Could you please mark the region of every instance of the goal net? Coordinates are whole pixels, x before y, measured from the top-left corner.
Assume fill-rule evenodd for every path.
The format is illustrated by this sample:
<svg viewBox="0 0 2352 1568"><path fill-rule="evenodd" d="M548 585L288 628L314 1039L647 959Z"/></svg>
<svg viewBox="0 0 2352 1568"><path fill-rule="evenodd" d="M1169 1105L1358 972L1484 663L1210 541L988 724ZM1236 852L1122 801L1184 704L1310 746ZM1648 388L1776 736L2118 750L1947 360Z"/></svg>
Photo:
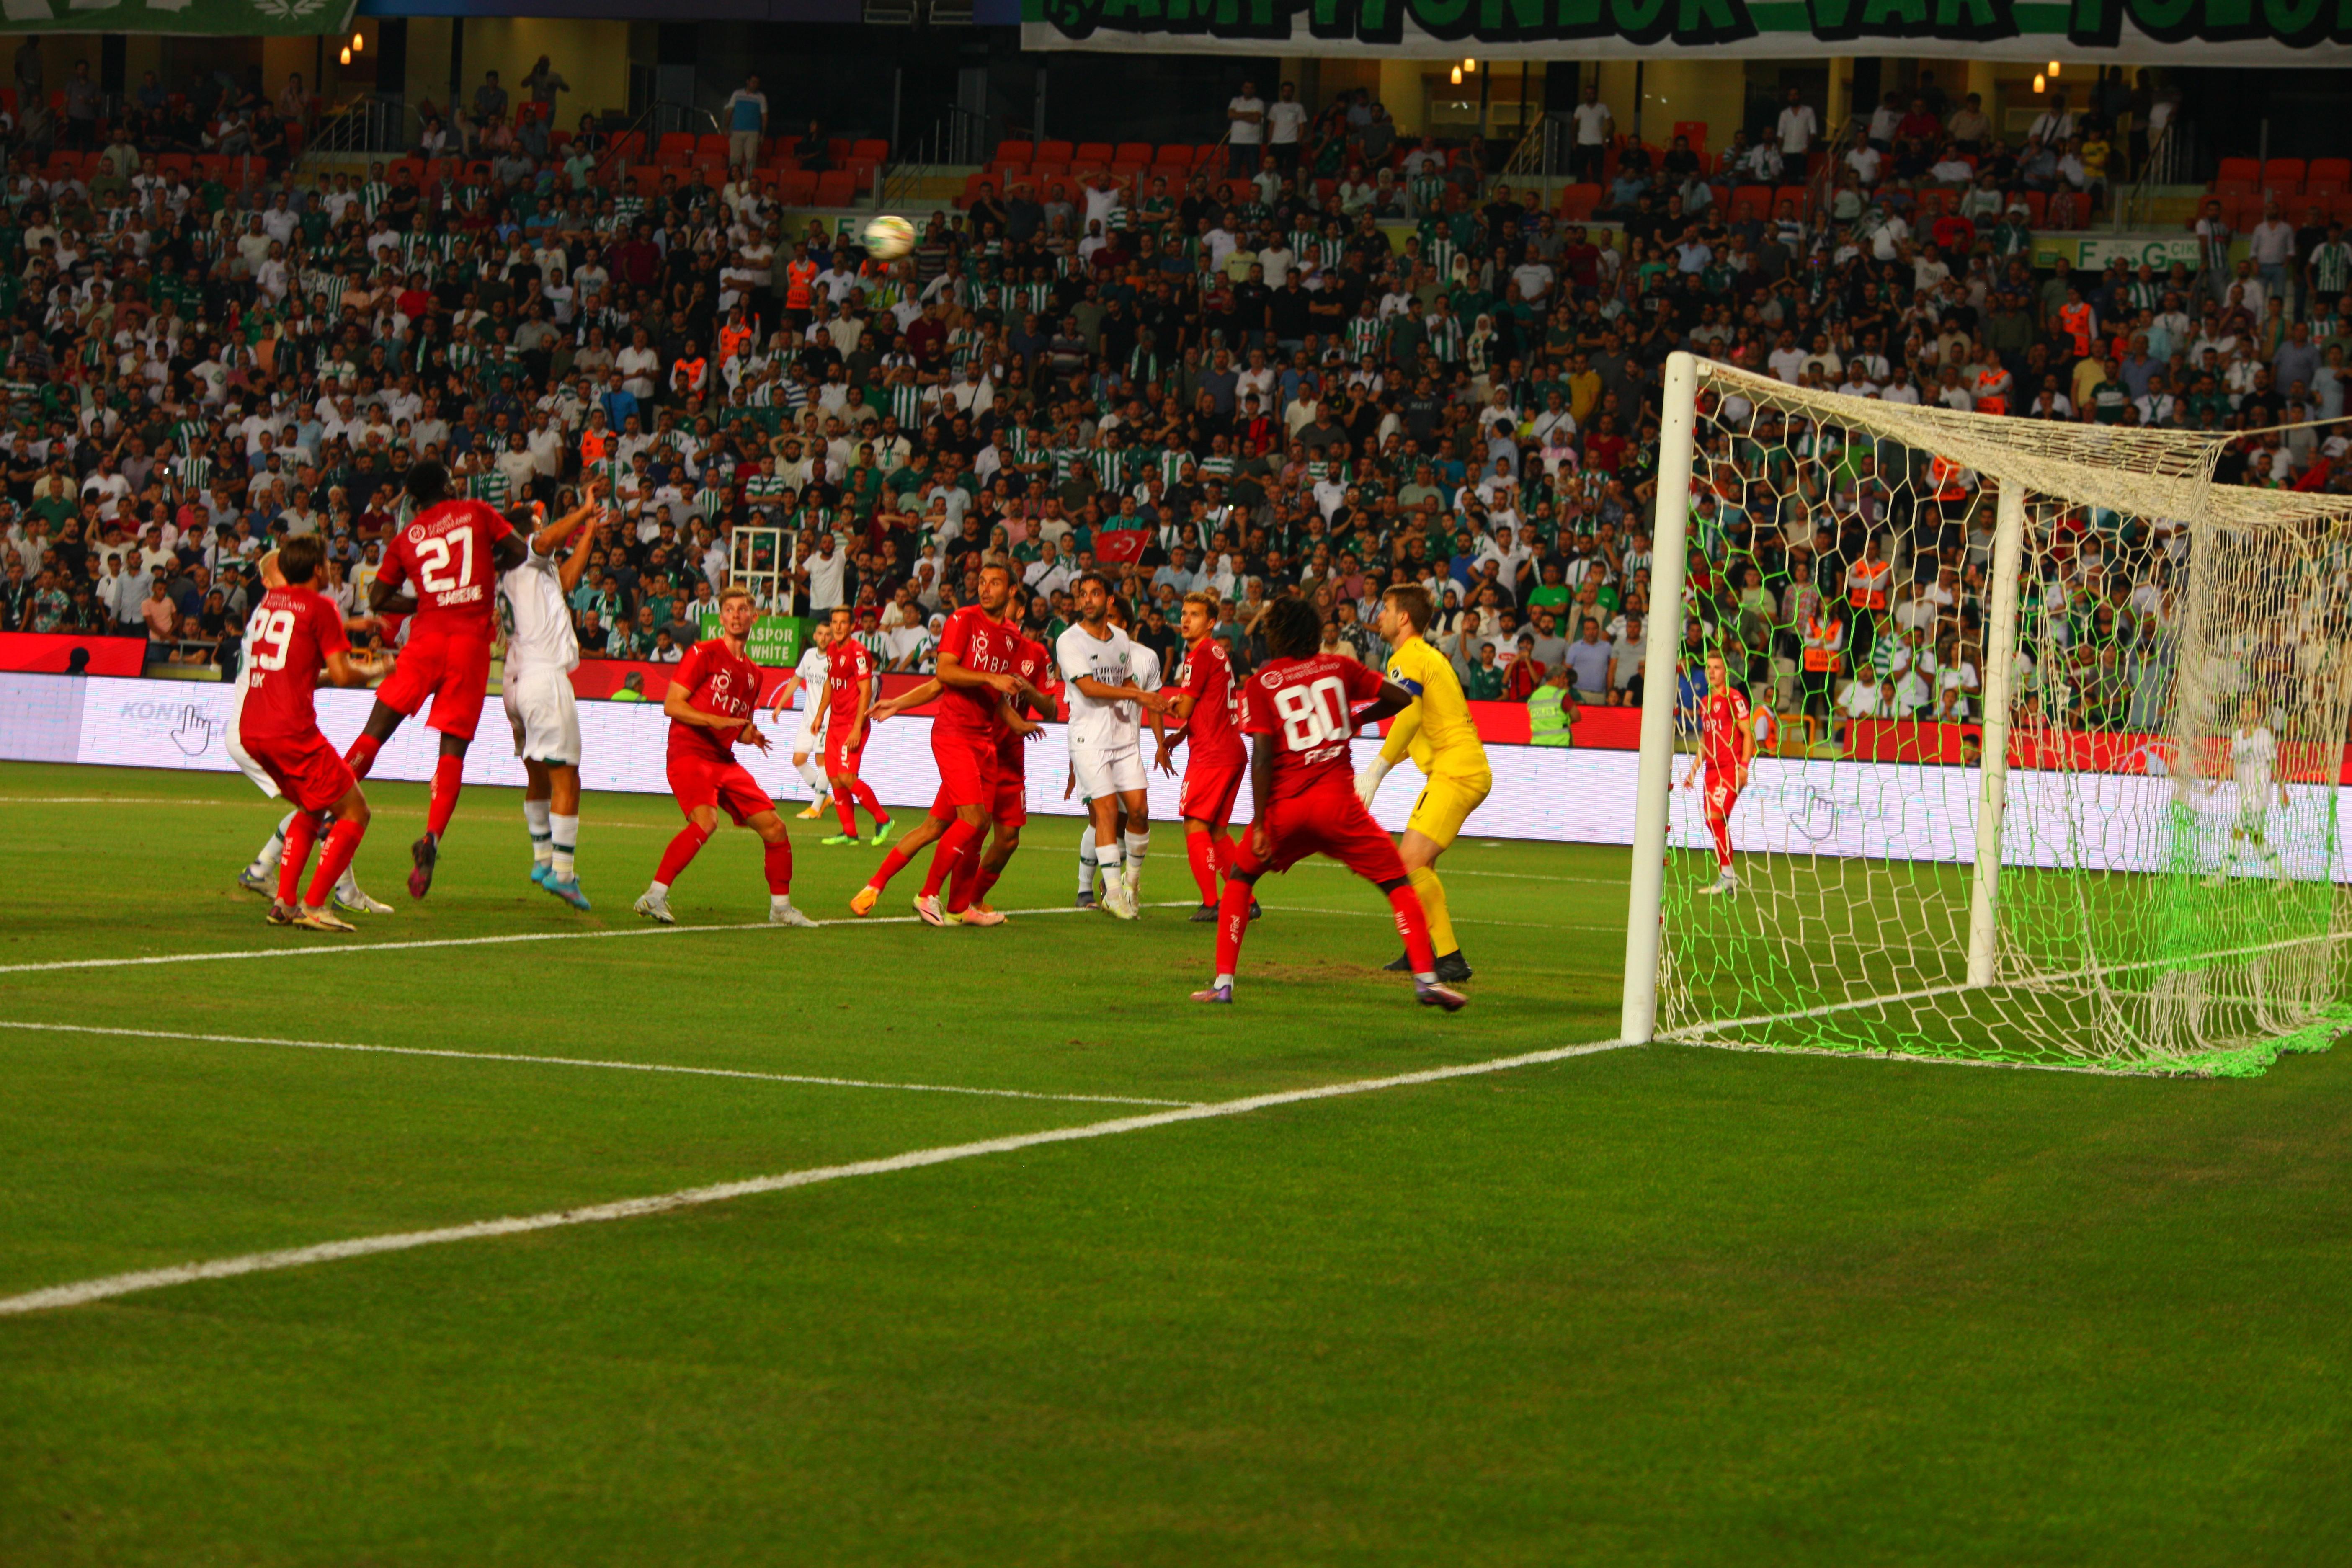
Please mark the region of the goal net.
<svg viewBox="0 0 2352 1568"><path fill-rule="evenodd" d="M1679 355L1670 364L1657 520L1626 1008L1627 1037L2165 1072L2257 1073L2282 1051L2324 1047L2348 1018L2336 983L2338 884L2348 877L2336 814L2352 703L2352 501L2212 481L2222 443L2195 433L2029 420L1831 395ZM1727 812L1697 773L1710 656L1749 704L1757 755ZM1717 816L1727 829L1735 886L1719 890Z"/></svg>

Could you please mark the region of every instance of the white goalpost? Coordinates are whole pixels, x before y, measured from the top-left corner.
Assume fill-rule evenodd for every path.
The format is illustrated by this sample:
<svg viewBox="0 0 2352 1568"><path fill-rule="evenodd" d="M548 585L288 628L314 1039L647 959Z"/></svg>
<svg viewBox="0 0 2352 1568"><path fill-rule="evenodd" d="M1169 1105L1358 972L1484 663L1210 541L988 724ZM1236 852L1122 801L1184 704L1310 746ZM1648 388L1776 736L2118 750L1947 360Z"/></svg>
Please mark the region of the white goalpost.
<svg viewBox="0 0 2352 1568"><path fill-rule="evenodd" d="M2073 426L1858 398L1792 386L1678 352L1665 367L1622 1020L1622 1037L2171 1072L2258 1072L2282 1051L2324 1047L2349 1019L2336 977L2339 885L2352 879L2337 812L2352 708L2352 499L2213 482L2226 438L2122 424ZM1759 756L1730 819L1740 888L1721 899L1696 896L1714 872L1696 799L1671 789L1677 750L1696 744L1685 687L1704 682L1710 651L1754 706L1777 712L1780 746Z"/></svg>

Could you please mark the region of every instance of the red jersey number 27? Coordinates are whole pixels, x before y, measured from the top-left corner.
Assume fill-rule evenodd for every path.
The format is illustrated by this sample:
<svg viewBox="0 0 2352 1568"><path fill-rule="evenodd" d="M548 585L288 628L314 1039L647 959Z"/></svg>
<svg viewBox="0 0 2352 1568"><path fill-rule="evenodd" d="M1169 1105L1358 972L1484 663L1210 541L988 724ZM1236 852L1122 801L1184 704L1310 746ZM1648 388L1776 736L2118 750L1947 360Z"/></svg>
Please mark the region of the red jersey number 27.
<svg viewBox="0 0 2352 1568"><path fill-rule="evenodd" d="M1335 677L1323 677L1308 686L1284 687L1274 693L1276 707L1284 725L1286 749L1294 752L1316 750L1349 739L1347 691L1342 682ZM1328 690L1329 702L1323 700Z"/></svg>
<svg viewBox="0 0 2352 1568"><path fill-rule="evenodd" d="M474 531L469 525L419 541L416 546L420 583L432 594L447 594L471 582L474 552ZM455 576L448 573L454 544L459 559Z"/></svg>

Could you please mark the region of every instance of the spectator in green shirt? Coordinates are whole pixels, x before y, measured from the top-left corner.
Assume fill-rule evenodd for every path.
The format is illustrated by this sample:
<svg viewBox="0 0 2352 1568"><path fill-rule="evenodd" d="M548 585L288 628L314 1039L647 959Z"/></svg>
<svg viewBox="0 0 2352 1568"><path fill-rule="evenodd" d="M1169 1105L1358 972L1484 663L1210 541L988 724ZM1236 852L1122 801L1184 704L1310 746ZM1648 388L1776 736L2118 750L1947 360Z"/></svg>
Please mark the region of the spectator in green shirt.
<svg viewBox="0 0 2352 1568"><path fill-rule="evenodd" d="M1465 697L1472 701L1492 701L1501 700L1505 672L1497 666L1495 644L1489 642L1480 647L1478 662L1469 669L1463 682Z"/></svg>

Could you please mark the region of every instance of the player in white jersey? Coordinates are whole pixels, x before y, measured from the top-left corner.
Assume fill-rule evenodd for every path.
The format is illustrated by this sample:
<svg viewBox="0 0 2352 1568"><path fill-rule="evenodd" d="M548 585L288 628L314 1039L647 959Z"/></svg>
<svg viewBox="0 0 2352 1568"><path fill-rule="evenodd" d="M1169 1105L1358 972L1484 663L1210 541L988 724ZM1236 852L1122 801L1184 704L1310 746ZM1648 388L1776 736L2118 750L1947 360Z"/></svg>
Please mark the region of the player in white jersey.
<svg viewBox="0 0 2352 1568"><path fill-rule="evenodd" d="M227 754L268 798L279 798L282 793L265 769L246 752L240 740L243 706L250 683L259 618L257 615L247 623L224 742ZM254 860L237 877L240 886L275 900L278 869L295 814L290 812L282 817ZM394 907L369 897L358 885L353 869L347 865L331 895L333 907L345 913L391 913ZM276 551L270 551L258 563L257 572L265 591L286 586L278 567ZM346 632L369 630L375 623L370 618L346 619Z"/></svg>
<svg viewBox="0 0 2352 1568"><path fill-rule="evenodd" d="M1147 776L1140 749L1139 715L1149 710L1156 726L1166 701L1158 693L1158 659L1112 623L1113 600L1105 578L1087 572L1073 584L1079 621L1064 631L1055 645L1056 664L1067 689L1070 711L1067 740L1073 785L1087 801L1095 845L1093 853L1104 878L1103 907L1119 919L1136 919L1141 862L1149 844ZM1146 658L1150 662L1150 686L1139 679Z"/></svg>
<svg viewBox="0 0 2352 1568"><path fill-rule="evenodd" d="M551 524L542 505L534 505L525 559L499 577L499 610L507 642L501 679L503 702L528 778L523 808L534 854L530 881L581 910L592 908L578 880L576 866L580 801L581 732L570 673L579 664L580 649L570 616L569 597L581 581L605 515L603 478L591 479L579 505ZM555 553L570 540L570 551L559 563Z"/></svg>
<svg viewBox="0 0 2352 1568"><path fill-rule="evenodd" d="M811 821L824 814L832 788L822 764L823 715L829 687L829 647L832 637L831 616L814 621L811 644L802 656L793 675L778 687L773 700L780 729L786 706L796 691L804 695L800 723L792 748L792 761L796 771L812 790L812 802L797 816Z"/></svg>
<svg viewBox="0 0 2352 1568"><path fill-rule="evenodd" d="M2230 737L2230 763L2236 792L2236 814L2231 835L2228 861L2208 878L2209 885L2221 886L2242 860L2242 847L2250 840L2266 868L2274 874L2281 869L2281 858L2267 842L2268 816L2273 796L2281 808L2290 804L2284 784L2276 777L2278 742L2263 716L2261 699L2251 694L2242 700L2240 722Z"/></svg>

